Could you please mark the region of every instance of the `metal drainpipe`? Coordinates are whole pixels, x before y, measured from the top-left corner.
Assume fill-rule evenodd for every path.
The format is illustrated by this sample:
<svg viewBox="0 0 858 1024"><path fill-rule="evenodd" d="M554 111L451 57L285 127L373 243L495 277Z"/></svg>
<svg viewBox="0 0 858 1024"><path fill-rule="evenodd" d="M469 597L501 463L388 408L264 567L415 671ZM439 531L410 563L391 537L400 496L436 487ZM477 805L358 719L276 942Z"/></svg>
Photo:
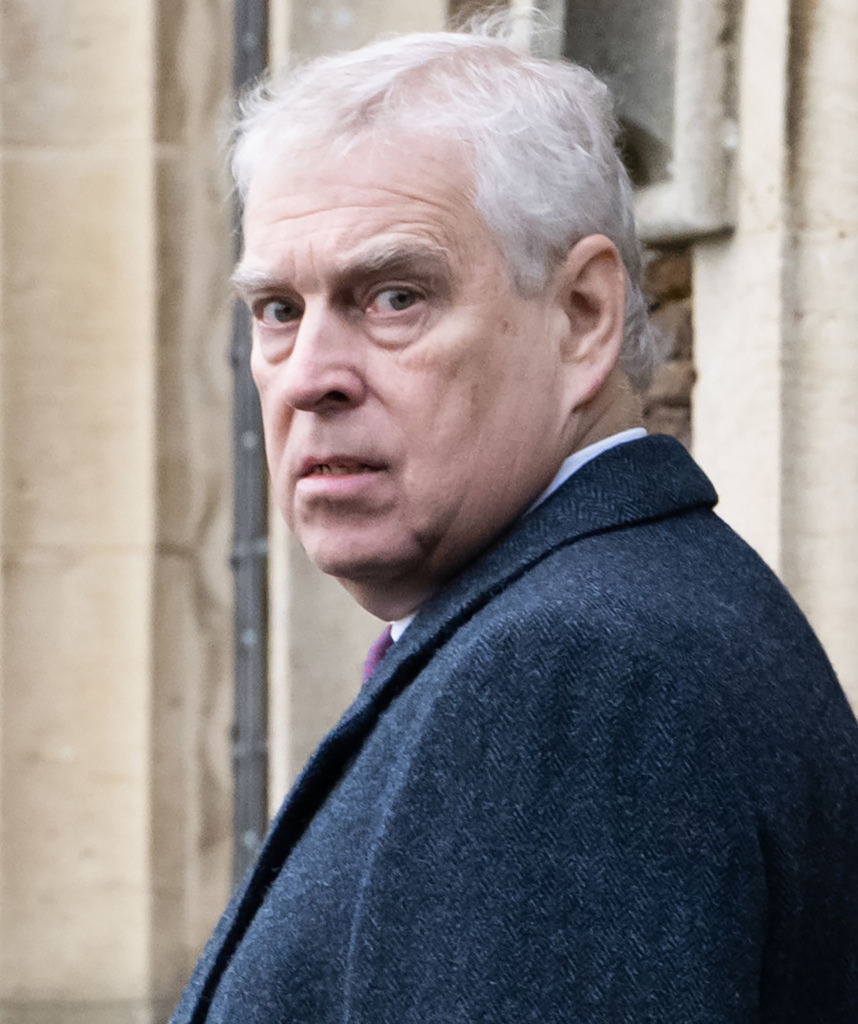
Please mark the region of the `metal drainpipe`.
<svg viewBox="0 0 858 1024"><path fill-rule="evenodd" d="M268 822L268 621L267 579L268 573L268 491L259 400L249 371L250 325L246 311L238 302L234 309L230 356L234 377L233 436L234 470L234 529L231 562L234 575L234 685L233 762L234 796L233 825L233 883L237 884L259 852ZM268 48L268 0L235 0L234 85L237 93L266 69ZM241 252L240 208L236 200L235 219L236 259Z"/></svg>

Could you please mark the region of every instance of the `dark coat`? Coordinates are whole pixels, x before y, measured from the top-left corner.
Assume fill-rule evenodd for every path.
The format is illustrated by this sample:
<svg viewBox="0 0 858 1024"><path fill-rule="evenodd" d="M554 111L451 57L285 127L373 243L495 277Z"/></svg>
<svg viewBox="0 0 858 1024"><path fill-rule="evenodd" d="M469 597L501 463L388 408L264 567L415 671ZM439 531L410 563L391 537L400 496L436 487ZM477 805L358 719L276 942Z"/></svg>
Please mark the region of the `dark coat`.
<svg viewBox="0 0 858 1024"><path fill-rule="evenodd" d="M277 818L255 870L226 912L176 1011L175 1024L518 1024L522 1022L854 1024L858 1021L858 727L821 647L786 591L754 553L711 510L717 495L677 442L655 436L615 448L589 463L424 608L310 762Z"/></svg>

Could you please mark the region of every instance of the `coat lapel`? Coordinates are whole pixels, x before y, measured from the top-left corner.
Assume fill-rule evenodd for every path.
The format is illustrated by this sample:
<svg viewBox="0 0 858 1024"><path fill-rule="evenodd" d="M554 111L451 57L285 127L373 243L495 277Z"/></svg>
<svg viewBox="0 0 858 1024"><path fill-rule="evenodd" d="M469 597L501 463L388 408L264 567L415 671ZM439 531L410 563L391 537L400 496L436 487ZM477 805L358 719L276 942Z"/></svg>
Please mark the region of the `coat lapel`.
<svg viewBox="0 0 858 1024"><path fill-rule="evenodd" d="M373 728L381 714L467 619L527 570L559 548L587 536L697 508L711 508L718 498L711 484L678 442L669 437L652 436L613 448L580 469L548 500L515 524L452 583L422 608L401 639L389 650L372 679L311 758L274 821L257 863L229 906L181 1003L193 1012L173 1018L174 1024L200 1024L205 1018L205 1012L217 982L270 885L303 832Z"/></svg>

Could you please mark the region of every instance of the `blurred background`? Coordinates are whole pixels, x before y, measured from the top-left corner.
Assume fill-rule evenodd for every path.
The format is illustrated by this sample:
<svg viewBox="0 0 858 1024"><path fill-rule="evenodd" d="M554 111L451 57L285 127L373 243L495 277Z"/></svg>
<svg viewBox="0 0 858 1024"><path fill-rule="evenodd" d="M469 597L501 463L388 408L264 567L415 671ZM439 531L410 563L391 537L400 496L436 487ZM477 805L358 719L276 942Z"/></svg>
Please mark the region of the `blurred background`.
<svg viewBox="0 0 858 1024"><path fill-rule="evenodd" d="M234 213L222 141L235 85L294 51L305 56L360 45L384 31L437 29L463 14L460 4L431 0L0 0L0 385L2 389L0 725L0 1024L162 1024L239 875L305 757L357 691L363 654L380 626L312 568L267 509L258 421L245 370L247 332L226 285L235 253ZM648 282L665 357L647 400L648 425L686 443L717 483L723 515L762 553L790 587L823 639L853 701L858 703L858 65L858 8L847 0L511 0L515 8L539 7L550 30L532 45L547 57L570 56L598 70L614 86L648 254Z"/></svg>

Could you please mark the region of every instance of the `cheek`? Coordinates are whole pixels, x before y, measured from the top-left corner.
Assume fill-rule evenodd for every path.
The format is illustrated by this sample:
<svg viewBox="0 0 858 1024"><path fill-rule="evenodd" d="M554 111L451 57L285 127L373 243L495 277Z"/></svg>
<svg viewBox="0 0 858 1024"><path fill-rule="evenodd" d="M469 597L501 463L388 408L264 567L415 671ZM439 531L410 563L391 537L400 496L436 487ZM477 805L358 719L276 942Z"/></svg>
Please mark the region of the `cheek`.
<svg viewBox="0 0 858 1024"><path fill-rule="evenodd" d="M283 424L283 414L270 392L262 390L260 394L260 401L263 430L266 451L270 462L276 462L284 444L285 432Z"/></svg>
<svg viewBox="0 0 858 1024"><path fill-rule="evenodd" d="M487 429L492 405L493 383L472 374L463 373L435 379L430 386L410 391L409 400L403 411L407 428L409 452L414 462L431 465L433 474L455 477L459 466L471 459L475 450L480 447L482 434Z"/></svg>
<svg viewBox="0 0 858 1024"><path fill-rule="evenodd" d="M273 391L260 388L260 399L265 455L270 476L273 483L278 504L282 512L285 494L282 489L288 484L286 469L287 461L287 446L289 438L291 419L289 407L283 401L278 401Z"/></svg>
<svg viewBox="0 0 858 1024"><path fill-rule="evenodd" d="M479 496L485 489L485 478L490 468L497 466L487 440L493 435L487 428L480 389L470 384L465 388L454 388L440 401L435 404L431 418L414 431L410 439L404 490L413 516L436 530L443 530L475 502L480 505Z"/></svg>

